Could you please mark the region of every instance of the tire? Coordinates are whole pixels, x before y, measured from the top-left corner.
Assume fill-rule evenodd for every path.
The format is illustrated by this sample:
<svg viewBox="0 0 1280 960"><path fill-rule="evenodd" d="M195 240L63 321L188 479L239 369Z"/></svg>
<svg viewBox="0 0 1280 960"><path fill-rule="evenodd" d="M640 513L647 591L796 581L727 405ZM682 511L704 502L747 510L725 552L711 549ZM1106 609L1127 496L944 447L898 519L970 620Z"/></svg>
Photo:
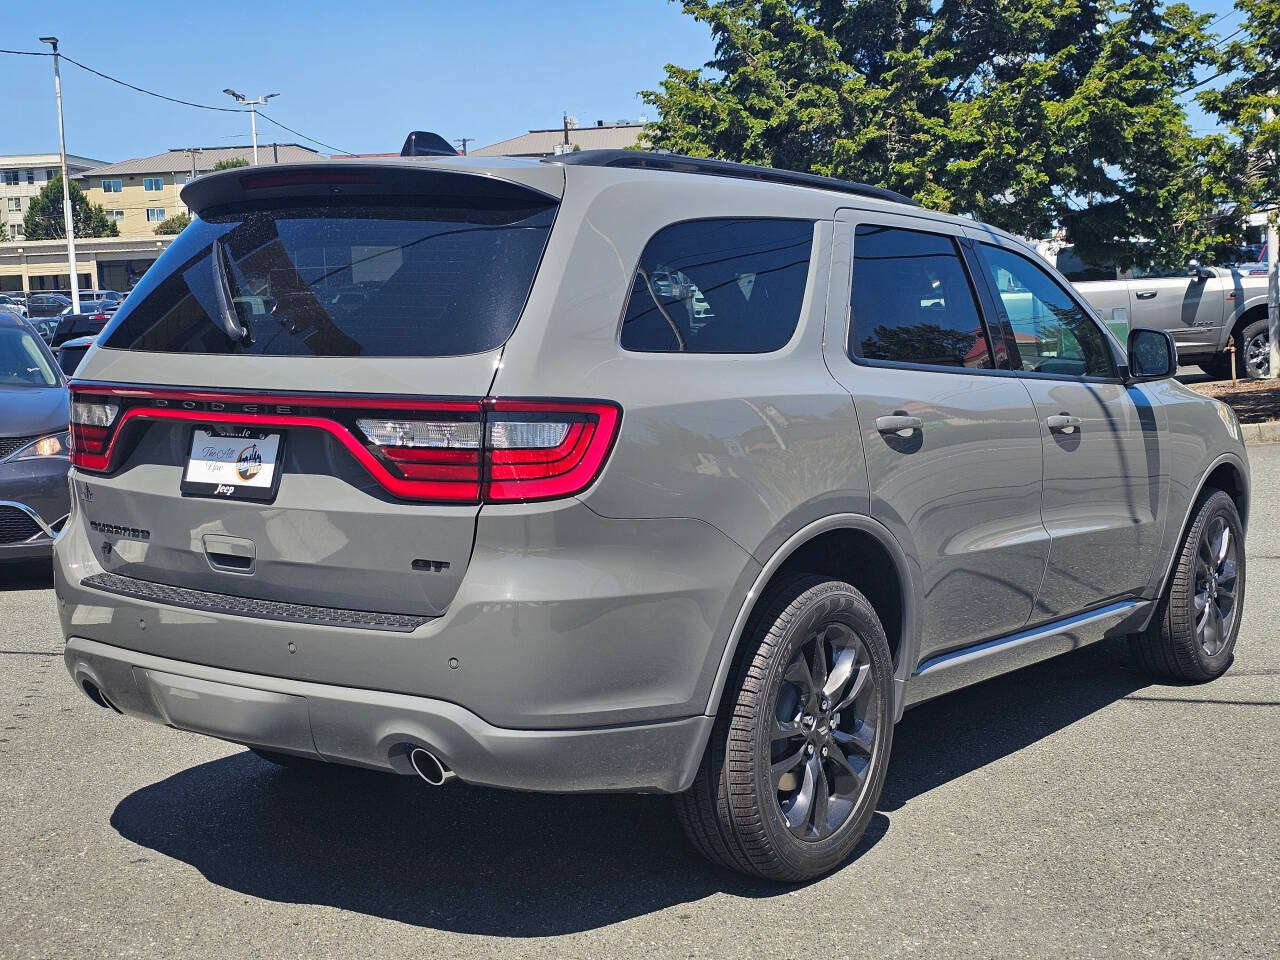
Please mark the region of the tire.
<svg viewBox="0 0 1280 960"><path fill-rule="evenodd" d="M1260 379L1266 375L1269 365L1269 321L1265 316L1248 324L1235 334L1237 376L1242 379ZM1251 347L1255 358L1250 360ZM1262 351L1261 355L1257 352L1260 345Z"/></svg>
<svg viewBox="0 0 1280 960"><path fill-rule="evenodd" d="M282 753L254 747L249 747L250 751L261 759L280 768L313 773L318 771L325 765L325 761L291 754Z"/></svg>
<svg viewBox="0 0 1280 960"><path fill-rule="evenodd" d="M1148 672L1178 681L1203 682L1217 678L1230 667L1242 617L1246 583L1244 536L1236 506L1228 493L1210 488L1201 495L1176 559L1172 576L1150 625L1144 632L1130 636L1130 648L1135 661ZM1226 531L1227 545L1218 546L1221 531Z"/></svg>
<svg viewBox="0 0 1280 960"><path fill-rule="evenodd" d="M733 681L726 694L692 788L675 799L678 818L692 845L709 860L730 869L776 881L799 882L830 872L850 856L874 813L887 770L893 730L893 665L884 630L872 605L851 584L805 574L780 584L762 599L763 611L744 636Z"/></svg>
<svg viewBox="0 0 1280 960"><path fill-rule="evenodd" d="M1231 362L1227 357L1217 356L1211 360L1199 362L1198 365L1203 372L1210 377L1216 380L1223 380L1231 377Z"/></svg>

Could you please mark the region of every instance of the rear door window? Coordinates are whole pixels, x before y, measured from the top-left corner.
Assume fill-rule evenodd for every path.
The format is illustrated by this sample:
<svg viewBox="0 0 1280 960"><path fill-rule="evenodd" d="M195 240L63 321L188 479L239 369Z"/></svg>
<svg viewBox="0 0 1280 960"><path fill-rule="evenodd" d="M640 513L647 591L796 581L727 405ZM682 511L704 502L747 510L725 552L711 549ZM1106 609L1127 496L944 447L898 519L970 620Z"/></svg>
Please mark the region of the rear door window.
<svg viewBox="0 0 1280 960"><path fill-rule="evenodd" d="M555 204L512 206L492 201L469 205L452 197L449 206L359 204L266 208L196 220L177 239L127 299L102 339L104 347L161 352L331 356L436 357L483 352L500 346L513 331L531 287L554 218ZM221 318L219 283L245 337L232 338Z"/></svg>
<svg viewBox="0 0 1280 960"><path fill-rule="evenodd" d="M814 226L811 221L775 219L710 219L674 224L658 232L647 244L637 269L622 325L621 344L625 350L645 352L758 353L777 351L792 338L798 323L808 276Z"/></svg>
<svg viewBox="0 0 1280 960"><path fill-rule="evenodd" d="M992 368L994 364L986 329L981 318L970 282L954 240L950 236L864 223L856 228L851 300L852 326L849 347L852 358L962 368Z"/></svg>

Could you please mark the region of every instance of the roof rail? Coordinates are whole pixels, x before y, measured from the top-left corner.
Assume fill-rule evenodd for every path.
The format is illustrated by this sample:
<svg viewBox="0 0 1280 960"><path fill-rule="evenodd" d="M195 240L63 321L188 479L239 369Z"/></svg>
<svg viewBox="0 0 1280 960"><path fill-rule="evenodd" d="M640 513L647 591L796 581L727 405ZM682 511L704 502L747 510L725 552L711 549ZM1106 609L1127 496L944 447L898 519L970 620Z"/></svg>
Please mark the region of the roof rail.
<svg viewBox="0 0 1280 960"><path fill-rule="evenodd" d="M863 183L813 174L742 163L693 157L675 154L618 149L598 149L580 151L543 158L543 162L578 165L659 170L735 178L821 189L870 197L890 202L918 206L916 201L895 191Z"/></svg>

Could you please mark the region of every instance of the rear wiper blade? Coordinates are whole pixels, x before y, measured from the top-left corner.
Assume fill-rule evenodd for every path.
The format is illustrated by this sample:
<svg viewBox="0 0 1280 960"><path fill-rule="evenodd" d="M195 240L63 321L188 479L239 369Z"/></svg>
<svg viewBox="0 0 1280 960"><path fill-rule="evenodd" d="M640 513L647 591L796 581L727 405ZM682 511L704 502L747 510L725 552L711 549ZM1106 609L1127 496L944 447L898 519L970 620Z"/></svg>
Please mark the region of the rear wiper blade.
<svg viewBox="0 0 1280 960"><path fill-rule="evenodd" d="M221 243L215 239L212 245L212 253L211 257L215 294L218 306L218 313L215 320L220 329L235 342L240 343L249 341L249 332L238 320L233 304L233 297L227 276L224 255Z"/></svg>

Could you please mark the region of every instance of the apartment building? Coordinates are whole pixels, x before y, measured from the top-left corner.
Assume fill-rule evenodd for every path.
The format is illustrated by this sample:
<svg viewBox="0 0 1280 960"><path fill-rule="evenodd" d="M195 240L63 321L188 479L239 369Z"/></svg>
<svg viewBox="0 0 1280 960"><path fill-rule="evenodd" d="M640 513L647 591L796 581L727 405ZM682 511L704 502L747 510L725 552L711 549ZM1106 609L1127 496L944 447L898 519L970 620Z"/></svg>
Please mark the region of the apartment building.
<svg viewBox="0 0 1280 960"><path fill-rule="evenodd" d="M252 161L252 146L237 146L173 149L160 154L98 167L80 175L78 181L91 202L103 206L109 218L117 224L122 238L152 237L156 226L173 215L189 213L179 195L182 186L194 176L211 171L220 160ZM314 161L328 158L314 150L297 144L260 144L258 151L259 164Z"/></svg>
<svg viewBox="0 0 1280 960"><path fill-rule="evenodd" d="M0 223L5 226L8 240L15 241L24 239L23 221L31 199L58 175L60 164L59 153L0 154ZM73 178L92 168L104 165L104 161L84 157L68 155L68 171Z"/></svg>

